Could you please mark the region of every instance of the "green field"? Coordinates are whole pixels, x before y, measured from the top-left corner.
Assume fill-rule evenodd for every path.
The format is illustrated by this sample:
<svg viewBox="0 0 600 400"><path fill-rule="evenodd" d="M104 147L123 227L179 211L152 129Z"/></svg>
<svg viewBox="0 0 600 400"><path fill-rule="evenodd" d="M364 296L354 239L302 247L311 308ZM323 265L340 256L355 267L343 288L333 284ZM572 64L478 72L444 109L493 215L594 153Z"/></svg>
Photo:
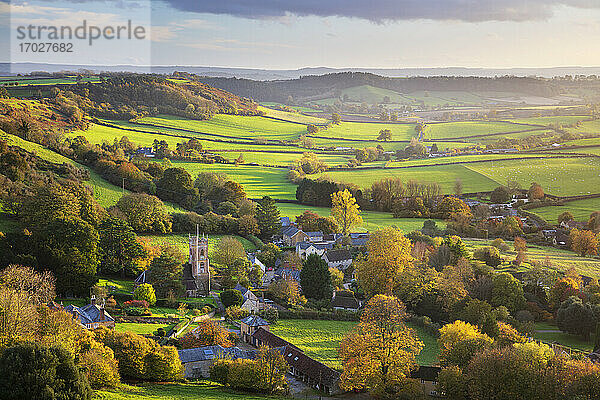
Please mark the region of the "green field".
<svg viewBox="0 0 600 400"><path fill-rule="evenodd" d="M200 121L187 119L168 115L141 118L138 122L150 124L160 127L178 128L190 130L200 133L208 133L222 135L240 139L246 139L251 140L259 138L265 139L282 140L296 139L302 134L306 134L306 126L300 124L274 120L260 117L217 114L209 120Z"/></svg>
<svg viewBox="0 0 600 400"><path fill-rule="evenodd" d="M594 350L594 345L593 334L591 340L587 341L578 336L561 332L549 332L559 330L557 326L549 323L538 322L535 325L536 332L534 332L533 337L534 339L545 342L548 344L553 343L557 343L571 348L588 352ZM544 332L537 332L539 331L546 331Z"/></svg>
<svg viewBox="0 0 600 400"><path fill-rule="evenodd" d="M520 118L512 119L510 120L517 123L543 125L547 126L551 124L570 125L580 121L590 119L590 115L586 116L546 116L542 117Z"/></svg>
<svg viewBox="0 0 600 400"><path fill-rule="evenodd" d="M410 141L411 138L416 135L414 128L415 124L385 123L373 123L351 122L342 122L339 124L330 126L329 128L319 131L317 135L335 139L335 138L376 140L380 130L389 129L392 133L392 140L397 141ZM338 142L337 146L344 146L344 142ZM361 147L366 147L366 145L362 145Z"/></svg>
<svg viewBox="0 0 600 400"><path fill-rule="evenodd" d="M115 326L115 331L120 332L129 332L142 335L151 334L159 328L164 328L167 332L173 325L156 324L146 323L117 323Z"/></svg>
<svg viewBox="0 0 600 400"><path fill-rule="evenodd" d="M322 118L306 115L296 112L291 112L273 109L259 106L259 110L264 111L266 116L302 124L314 124L318 125L327 124L328 120Z"/></svg>
<svg viewBox="0 0 600 400"><path fill-rule="evenodd" d="M344 171L328 171L320 176L327 176L336 181L342 182L353 183L363 188L369 187L373 182L390 177L400 177L405 183L411 179L423 182L436 182L440 183L443 193L453 193L455 179L460 178L463 184L464 192L487 191L492 190L507 180L496 180L492 177L488 177L473 170L470 166L479 164L468 164L468 166L462 165L449 165L418 167L413 168L397 169L360 170ZM490 162L482 165L491 164Z"/></svg>
<svg viewBox="0 0 600 400"><path fill-rule="evenodd" d="M565 158L563 159L555 159L507 161L496 161L478 164L469 164L468 168L474 172L478 173L498 182L504 183L510 180L518 182L525 188L529 187L532 182L537 182L543 187L546 193L560 196L579 195L594 193L598 192L598 186L600 182L600 175L598 171L600 160L596 158ZM468 191L467 184L464 191Z"/></svg>
<svg viewBox="0 0 600 400"><path fill-rule="evenodd" d="M576 220L579 221L587 222L592 212L600 211L600 198L594 198L590 199L579 200L568 202L561 206L551 206L538 208L529 210L543 218L550 223L555 224L557 223L557 219L560 214L566 211L571 212Z"/></svg>
<svg viewBox="0 0 600 400"><path fill-rule="evenodd" d="M0 79L0 86L9 84L10 83L17 83L19 87L37 85L47 85L70 84L76 84L78 80L74 77L54 78L48 78L26 79L20 79L4 78ZM80 82L84 82L99 83L100 81L98 77L82 77Z"/></svg>
<svg viewBox="0 0 600 400"><path fill-rule="evenodd" d="M109 390L96 391L93 400L196 400L200 399L205 400L255 400L278 399L285 399L284 397L268 396L238 392L231 390L220 385L209 381L202 381L194 383L164 383L160 384L152 383L148 383L135 386L123 385L119 388L108 391Z"/></svg>
<svg viewBox="0 0 600 400"><path fill-rule="evenodd" d="M214 153L218 154L232 161L236 159L241 154L243 155L244 163L254 163L262 165L268 165L287 166L302 157L302 153L274 153L264 152L242 151L238 152L230 151L224 152L214 151ZM347 156L328 154L317 154L318 158L330 166L346 165L351 157Z"/></svg>
<svg viewBox="0 0 600 400"><path fill-rule="evenodd" d="M374 231L383 227L394 226L402 230L405 234L415 230L420 230L423 226L423 222L427 219L415 218L393 218L391 213L361 210L361 215L363 219L363 224L356 228L359 231ZM321 216L330 216L330 208L308 206L300 204L288 203L277 203L281 216L287 216L294 222L295 217L301 214L306 210L314 212ZM441 220L436 220L438 226L441 230L445 228L445 222Z"/></svg>
<svg viewBox="0 0 600 400"><path fill-rule="evenodd" d="M279 320L275 325L271 325L270 330L277 335L295 345L311 357L333 368L341 369L341 364L337 354L339 344L343 338L351 329L357 323L348 321L297 320ZM408 324L412 328L416 330L418 336L424 342L425 347L417 358L417 362L422 365L432 365L437 363L438 347L436 339L418 327Z"/></svg>
<svg viewBox="0 0 600 400"><path fill-rule="evenodd" d="M389 102L394 103L409 103L411 99L407 99L404 95L394 91L368 85L359 86L343 89L341 92L342 97L346 96L349 101L371 104L383 103L384 97L389 97Z"/></svg>
<svg viewBox="0 0 600 400"><path fill-rule="evenodd" d="M503 122L485 121L466 121L462 122L452 122L428 125L425 131L424 139L437 139L448 138L467 137L479 135L497 134L505 132L510 132L524 130L532 128L525 125L521 125Z"/></svg>

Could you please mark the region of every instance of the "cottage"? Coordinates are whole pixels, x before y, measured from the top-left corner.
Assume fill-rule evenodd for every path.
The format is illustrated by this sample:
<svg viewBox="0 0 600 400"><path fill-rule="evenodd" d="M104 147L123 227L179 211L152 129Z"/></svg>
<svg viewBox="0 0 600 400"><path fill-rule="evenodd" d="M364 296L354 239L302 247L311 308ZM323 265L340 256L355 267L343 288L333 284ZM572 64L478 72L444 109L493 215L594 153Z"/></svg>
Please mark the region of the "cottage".
<svg viewBox="0 0 600 400"><path fill-rule="evenodd" d="M314 243L323 242L324 236L322 232L306 232L309 241Z"/></svg>
<svg viewBox="0 0 600 400"><path fill-rule="evenodd" d="M341 249L337 250L328 250L322 257L327 264L330 268L335 268L339 269L343 271L347 269L351 265L353 261L352 256L349 250L345 249Z"/></svg>
<svg viewBox="0 0 600 400"><path fill-rule="evenodd" d="M253 314L258 312L266 308L265 304L263 299L258 298L253 292L239 284L238 283L234 289L238 291L242 294L243 298L243 302L242 303L241 308L244 309Z"/></svg>
<svg viewBox="0 0 600 400"><path fill-rule="evenodd" d="M262 271L262 281L263 285L265 285L272 281L274 277L274 269L270 267L266 267L256 256L255 254L248 254L247 257L253 267L258 268Z"/></svg>
<svg viewBox="0 0 600 400"><path fill-rule="evenodd" d="M419 366L418 369L411 371L410 378L419 380L422 386L423 392L426 396L438 397L442 396L441 395L438 390L438 376L441 371L441 368L436 366Z"/></svg>
<svg viewBox="0 0 600 400"><path fill-rule="evenodd" d="M251 315L244 318L240 321L240 331L242 340L247 343L251 343L251 338L254 333L259 329L263 329L268 331L270 324L266 321L256 315Z"/></svg>
<svg viewBox="0 0 600 400"><path fill-rule="evenodd" d="M184 369L184 377L188 379L210 378L210 368L216 359L225 357L233 360L238 359L249 359L251 360L256 358L256 350L243 350L237 347L225 348L221 346L208 346L196 348L178 350L179 357Z"/></svg>
<svg viewBox="0 0 600 400"><path fill-rule="evenodd" d="M96 305L94 297L92 299L92 303L82 307L78 307L70 304L63 309L71 314L87 329L93 330L101 326L105 326L111 328L115 327L115 319L107 313L104 308L104 305Z"/></svg>
<svg viewBox="0 0 600 400"><path fill-rule="evenodd" d="M300 272L298 269L294 268L290 268L282 266L278 268L275 272L274 277L274 281L277 281L283 279L292 279L298 282L300 282Z"/></svg>
<svg viewBox="0 0 600 400"><path fill-rule="evenodd" d="M315 243L304 241L296 244L296 252L301 259L305 260L309 256L313 254L317 254L318 256L322 256L328 250L333 248L333 244L329 243Z"/></svg>
<svg viewBox="0 0 600 400"><path fill-rule="evenodd" d="M308 236L301 230L295 226L291 225L282 229L282 239L283 243L287 246L294 246L298 243L308 240Z"/></svg>
<svg viewBox="0 0 600 400"><path fill-rule="evenodd" d="M281 226L285 228L291 225L291 222L289 217L281 217L280 220Z"/></svg>
<svg viewBox="0 0 600 400"><path fill-rule="evenodd" d="M558 233L553 239L553 244L556 246L565 246L568 244L569 240L569 236L565 234L561 233Z"/></svg>
<svg viewBox="0 0 600 400"><path fill-rule="evenodd" d="M369 233L350 233L351 246L356 247L363 247L367 245L369 238Z"/></svg>

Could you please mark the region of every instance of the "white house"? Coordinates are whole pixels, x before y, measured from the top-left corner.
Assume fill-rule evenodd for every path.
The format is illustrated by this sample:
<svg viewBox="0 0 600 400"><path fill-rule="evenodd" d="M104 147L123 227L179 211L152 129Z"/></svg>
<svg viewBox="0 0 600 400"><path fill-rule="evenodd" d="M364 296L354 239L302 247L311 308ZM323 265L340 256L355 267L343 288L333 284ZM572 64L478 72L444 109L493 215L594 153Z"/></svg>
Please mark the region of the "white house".
<svg viewBox="0 0 600 400"><path fill-rule="evenodd" d="M304 260L305 259L312 254L317 254L318 256L322 256L328 250L333 248L333 244L329 243L320 243L304 242L300 242L296 244L296 251L299 257Z"/></svg>

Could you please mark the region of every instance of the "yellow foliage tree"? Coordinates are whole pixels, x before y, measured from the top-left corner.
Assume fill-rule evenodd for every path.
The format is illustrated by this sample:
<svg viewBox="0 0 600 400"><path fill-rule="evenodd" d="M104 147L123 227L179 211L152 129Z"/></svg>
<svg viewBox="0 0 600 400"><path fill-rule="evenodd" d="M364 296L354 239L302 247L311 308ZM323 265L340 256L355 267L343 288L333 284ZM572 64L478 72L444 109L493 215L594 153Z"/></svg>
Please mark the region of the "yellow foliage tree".
<svg viewBox="0 0 600 400"><path fill-rule="evenodd" d="M343 364L343 372L341 376L340 387L345 390L367 389L375 393L389 393L402 387L411 370L415 367L415 358L424 346L412 330L405 325L403 321L406 316L404 305L396 297L381 295L376 295L369 300L361 317L359 324L345 337L340 345L339 354Z"/></svg>
<svg viewBox="0 0 600 400"><path fill-rule="evenodd" d="M377 231L372 234L367 245L367 251L368 255L363 259L358 261L356 269L359 283L365 292L370 295L381 293L390 295L397 284L404 270L412 265L413 259L411 252L411 241L405 237L400 230L389 227Z"/></svg>
<svg viewBox="0 0 600 400"><path fill-rule="evenodd" d="M362 223L362 218L360 215L359 205L357 204L355 199L347 189L332 194L332 204L331 215L336 221L342 230L343 235L347 236L351 228Z"/></svg>
<svg viewBox="0 0 600 400"><path fill-rule="evenodd" d="M596 255L598 250L599 241L597 235L593 232L588 230L584 230L572 229L570 233L570 237L571 247L573 251L584 257L591 255Z"/></svg>

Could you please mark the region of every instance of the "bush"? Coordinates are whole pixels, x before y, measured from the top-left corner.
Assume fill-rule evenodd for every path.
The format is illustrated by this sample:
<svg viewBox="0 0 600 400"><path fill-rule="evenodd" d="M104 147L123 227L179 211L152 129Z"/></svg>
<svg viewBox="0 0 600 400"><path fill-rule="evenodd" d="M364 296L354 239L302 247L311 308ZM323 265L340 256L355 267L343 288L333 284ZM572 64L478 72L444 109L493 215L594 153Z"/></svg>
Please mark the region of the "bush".
<svg viewBox="0 0 600 400"><path fill-rule="evenodd" d="M243 297L240 291L233 289L229 289L224 291L220 294L220 299L223 304L225 308L236 305L237 306L241 306L243 302Z"/></svg>
<svg viewBox="0 0 600 400"><path fill-rule="evenodd" d="M70 354L63 347L48 347L35 343L26 343L5 349L0 360L0 398L7 400L67 399L72 400L91 400L92 391L85 375L76 367Z"/></svg>
<svg viewBox="0 0 600 400"><path fill-rule="evenodd" d="M261 310L259 313L259 316L264 319L271 324L272 324L276 323L279 318L279 313L277 309L275 308L269 308L265 310Z"/></svg>
<svg viewBox="0 0 600 400"><path fill-rule="evenodd" d="M492 246L502 251L506 251L510 249L510 247L507 243L506 244L502 238L495 238L491 243Z"/></svg>
<svg viewBox="0 0 600 400"><path fill-rule="evenodd" d="M241 307L233 305L226 308L225 313L225 318L230 321L237 320L247 317L250 313L249 311L241 308Z"/></svg>
<svg viewBox="0 0 600 400"><path fill-rule="evenodd" d="M149 304L147 301L143 300L131 300L123 303L123 306L124 308L133 307L146 309L149 308Z"/></svg>
<svg viewBox="0 0 600 400"><path fill-rule="evenodd" d="M217 359L210 368L210 379L223 385L226 385L228 381L229 364L230 364L229 360L223 359Z"/></svg>
<svg viewBox="0 0 600 400"><path fill-rule="evenodd" d="M124 310L127 316L150 316L151 312L147 309L145 309L137 307L125 307Z"/></svg>
<svg viewBox="0 0 600 400"><path fill-rule="evenodd" d="M82 355L78 366L85 374L90 384L93 389L110 388L118 386L120 382L120 378L118 370L118 364L111 349L97 342L93 342L93 348Z"/></svg>
<svg viewBox="0 0 600 400"><path fill-rule="evenodd" d="M139 300L145 301L152 306L156 304L156 295L153 287L150 284L146 283L138 286L134 291L134 299Z"/></svg>
<svg viewBox="0 0 600 400"><path fill-rule="evenodd" d="M517 312L516 311L515 317L518 321L523 322L527 322L535 320L533 315L530 311L526 310L521 310Z"/></svg>

